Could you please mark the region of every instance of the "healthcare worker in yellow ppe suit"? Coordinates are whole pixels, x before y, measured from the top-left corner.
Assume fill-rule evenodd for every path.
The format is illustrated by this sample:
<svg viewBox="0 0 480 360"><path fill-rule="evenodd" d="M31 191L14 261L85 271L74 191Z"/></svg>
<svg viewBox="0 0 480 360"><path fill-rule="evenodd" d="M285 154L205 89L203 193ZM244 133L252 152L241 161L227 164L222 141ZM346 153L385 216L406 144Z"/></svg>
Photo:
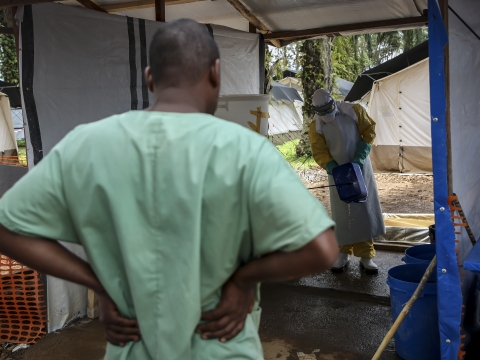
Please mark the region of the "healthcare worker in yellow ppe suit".
<svg viewBox="0 0 480 360"><path fill-rule="evenodd" d="M360 264L367 273L378 273L378 267L372 259L376 256L373 242L373 238L385 234L385 228L372 166L368 155L375 138L375 123L368 115L362 105L356 105L334 100L328 91L319 88L314 94L312 98L315 114L314 119L309 128L309 134L314 160L327 171L330 186L335 184L331 173L335 167L350 162L358 163L362 171L368 193L367 201L363 203L354 203L348 204L340 200L336 187L330 187L330 196L332 217L336 224L336 235L340 250L339 257L332 267L332 271L342 271L349 263L351 256L354 255L361 258Z"/></svg>

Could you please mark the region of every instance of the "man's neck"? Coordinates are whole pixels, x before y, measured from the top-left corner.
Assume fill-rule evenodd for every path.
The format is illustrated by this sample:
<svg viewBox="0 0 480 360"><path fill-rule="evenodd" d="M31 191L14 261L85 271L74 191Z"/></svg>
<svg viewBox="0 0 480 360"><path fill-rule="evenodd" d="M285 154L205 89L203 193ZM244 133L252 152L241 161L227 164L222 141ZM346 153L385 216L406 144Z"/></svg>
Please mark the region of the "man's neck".
<svg viewBox="0 0 480 360"><path fill-rule="evenodd" d="M155 100L153 105L145 110L150 111L169 112L180 113L204 113L206 107L199 98L187 90L179 88L167 88L160 91L155 91Z"/></svg>

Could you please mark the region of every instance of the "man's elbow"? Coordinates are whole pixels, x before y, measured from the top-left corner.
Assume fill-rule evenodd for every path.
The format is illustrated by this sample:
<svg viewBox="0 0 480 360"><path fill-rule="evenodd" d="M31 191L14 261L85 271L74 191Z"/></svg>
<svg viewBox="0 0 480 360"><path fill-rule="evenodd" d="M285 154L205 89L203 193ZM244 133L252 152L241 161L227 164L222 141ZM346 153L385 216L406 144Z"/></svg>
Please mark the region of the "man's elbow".
<svg viewBox="0 0 480 360"><path fill-rule="evenodd" d="M311 243L312 247L311 246L312 255L318 260L314 262L316 272L321 272L327 269L330 269L339 256L339 249L335 234L333 229L328 229L315 238Z"/></svg>

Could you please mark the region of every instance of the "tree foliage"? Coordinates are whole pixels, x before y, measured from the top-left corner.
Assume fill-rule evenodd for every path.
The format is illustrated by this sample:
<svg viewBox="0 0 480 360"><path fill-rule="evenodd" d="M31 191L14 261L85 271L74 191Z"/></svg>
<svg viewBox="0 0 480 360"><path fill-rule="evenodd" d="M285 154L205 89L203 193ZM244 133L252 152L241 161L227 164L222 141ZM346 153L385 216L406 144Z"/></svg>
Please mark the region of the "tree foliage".
<svg viewBox="0 0 480 360"><path fill-rule="evenodd" d="M393 58L427 40L428 36L427 29L410 30L358 35L302 41L290 44L280 49L273 48L269 50L266 59L266 69L271 69L275 66L274 71L271 71L271 78L281 79L284 70L288 69L297 71L302 82L304 103L303 111L304 123L301 139L297 147L297 155L301 156L311 153L308 137L308 128L314 115L311 98L315 90L322 88L332 91L335 87L335 79L339 77L352 82L363 72Z"/></svg>
<svg viewBox="0 0 480 360"><path fill-rule="evenodd" d="M16 48L14 37L12 35L4 34L0 34L0 78L9 83L15 84L19 84L19 79L17 59ZM0 12L0 27L7 27L7 24L11 25L11 20L7 17L11 17L11 12L9 12L4 10Z"/></svg>

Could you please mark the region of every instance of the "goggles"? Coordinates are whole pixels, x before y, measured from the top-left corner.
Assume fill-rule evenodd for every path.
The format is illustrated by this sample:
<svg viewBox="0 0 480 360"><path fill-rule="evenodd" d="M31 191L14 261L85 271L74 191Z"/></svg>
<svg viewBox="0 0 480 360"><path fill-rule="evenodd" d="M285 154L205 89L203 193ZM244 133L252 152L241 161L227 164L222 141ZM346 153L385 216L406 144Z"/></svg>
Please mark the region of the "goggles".
<svg viewBox="0 0 480 360"><path fill-rule="evenodd" d="M334 100L332 98L332 100L321 106L314 106L313 108L315 113L322 117L330 114L336 110L336 105Z"/></svg>

